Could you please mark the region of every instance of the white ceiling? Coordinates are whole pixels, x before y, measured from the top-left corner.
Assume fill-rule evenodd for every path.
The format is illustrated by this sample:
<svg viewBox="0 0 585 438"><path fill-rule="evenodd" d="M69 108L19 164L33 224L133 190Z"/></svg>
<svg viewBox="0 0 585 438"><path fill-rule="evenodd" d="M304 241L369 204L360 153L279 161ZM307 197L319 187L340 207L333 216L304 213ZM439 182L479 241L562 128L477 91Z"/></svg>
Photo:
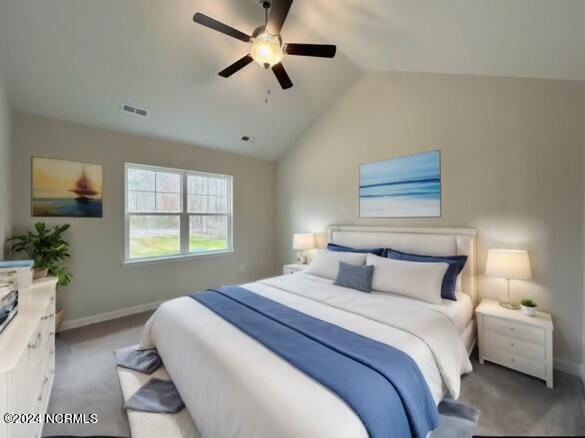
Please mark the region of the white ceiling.
<svg viewBox="0 0 585 438"><path fill-rule="evenodd" d="M258 3L249 0L0 0L0 69L13 107L25 112L122 131L166 138L206 147L222 149L267 159L276 159L356 76L360 71L342 54L333 60L287 57L284 63L295 87L283 92L272 73L253 63L229 79L220 78L216 73L247 53L249 49L246 44L196 24L192 20L194 12L200 11L248 33L264 21L264 12ZM290 42L328 42L291 15L283 30L283 37ZM149 119L143 119L120 112L122 102L149 109ZM272 89L269 104L264 103L267 88ZM250 143L240 141L243 134L251 137Z"/></svg>
<svg viewBox="0 0 585 438"><path fill-rule="evenodd" d="M523 77L554 79L585 80L585 0L312 0L296 0L295 13L308 25L334 40L351 60L366 70L382 70Z"/></svg>
<svg viewBox="0 0 585 438"><path fill-rule="evenodd" d="M0 0L0 69L12 104L17 110L122 131L160 137L275 160L359 74L360 70L407 71L585 80L585 0L296 0L282 34L286 42L335 42L338 46L338 56L333 60L287 57L284 62L296 87L282 92L272 75L253 64L226 81L216 73L246 53L246 44L192 23L192 14L198 10L248 33L263 21L263 12L254 0ZM151 110L149 119L141 119L119 112L121 103L128 103ZM264 104L265 89L272 89L270 104ZM249 143L239 141L243 134L253 138Z"/></svg>

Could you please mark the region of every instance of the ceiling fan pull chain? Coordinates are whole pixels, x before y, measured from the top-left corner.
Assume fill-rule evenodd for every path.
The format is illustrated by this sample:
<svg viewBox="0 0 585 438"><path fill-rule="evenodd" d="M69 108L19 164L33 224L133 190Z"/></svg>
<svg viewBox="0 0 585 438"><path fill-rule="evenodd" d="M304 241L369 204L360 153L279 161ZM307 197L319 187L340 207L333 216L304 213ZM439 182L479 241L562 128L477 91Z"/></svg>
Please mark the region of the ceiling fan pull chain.
<svg viewBox="0 0 585 438"><path fill-rule="evenodd" d="M264 87L266 91L265 96L265 104L269 104L269 100L271 96L270 81L269 83L270 79L269 69L265 69L266 73L263 79L264 83Z"/></svg>

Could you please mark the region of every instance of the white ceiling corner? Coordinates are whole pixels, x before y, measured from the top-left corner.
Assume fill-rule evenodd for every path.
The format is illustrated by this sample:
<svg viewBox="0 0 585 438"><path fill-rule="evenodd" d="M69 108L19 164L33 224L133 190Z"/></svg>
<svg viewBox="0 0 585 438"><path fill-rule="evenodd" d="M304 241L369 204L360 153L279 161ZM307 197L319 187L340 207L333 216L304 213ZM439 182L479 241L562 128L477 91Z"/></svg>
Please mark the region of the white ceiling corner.
<svg viewBox="0 0 585 438"><path fill-rule="evenodd" d="M585 1L580 0L337 0L297 0L295 11L305 23L335 41L352 61L366 70L419 72L501 76L572 80L585 80Z"/></svg>

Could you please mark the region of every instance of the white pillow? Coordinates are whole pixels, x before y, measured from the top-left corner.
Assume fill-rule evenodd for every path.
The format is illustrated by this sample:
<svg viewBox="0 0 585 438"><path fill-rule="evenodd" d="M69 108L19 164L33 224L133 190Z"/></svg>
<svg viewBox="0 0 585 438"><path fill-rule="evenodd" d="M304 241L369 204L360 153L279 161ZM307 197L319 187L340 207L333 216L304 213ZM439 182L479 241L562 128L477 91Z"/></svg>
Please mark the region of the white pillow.
<svg viewBox="0 0 585 438"><path fill-rule="evenodd" d="M339 263L343 262L356 265L364 265L366 260L366 253L339 252L324 250L318 250L311 263L304 272L315 275L332 279L336 279L339 271Z"/></svg>
<svg viewBox="0 0 585 438"><path fill-rule="evenodd" d="M456 285L455 292L462 292L462 273L460 273L457 277L456 281Z"/></svg>
<svg viewBox="0 0 585 438"><path fill-rule="evenodd" d="M367 256L367 265L374 265L374 271L372 281L372 290L396 293L432 303L441 304L441 290L443 278L448 267L448 263L437 263L417 262L393 259L377 256L370 253Z"/></svg>

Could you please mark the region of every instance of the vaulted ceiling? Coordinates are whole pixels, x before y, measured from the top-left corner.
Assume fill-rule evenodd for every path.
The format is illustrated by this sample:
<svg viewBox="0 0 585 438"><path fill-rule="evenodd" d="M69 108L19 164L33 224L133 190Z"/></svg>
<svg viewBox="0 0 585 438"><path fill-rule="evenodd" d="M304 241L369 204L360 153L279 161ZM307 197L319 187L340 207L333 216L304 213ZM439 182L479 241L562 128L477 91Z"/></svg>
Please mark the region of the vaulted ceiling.
<svg viewBox="0 0 585 438"><path fill-rule="evenodd" d="M585 1L580 0L337 0L298 0L294 10L304 23L335 40L352 61L367 70L422 72L580 80L585 80Z"/></svg>
<svg viewBox="0 0 585 438"><path fill-rule="evenodd" d="M192 23L193 12L200 11L248 33L263 21L263 11L255 0L0 0L0 69L11 103L17 110L105 128L158 137L275 160L364 70L407 71L585 80L585 0L295 0L283 32L286 42L336 42L339 53L334 60L288 57L284 61L295 87L282 92L272 74L253 64L226 81L216 73L247 52L246 44ZM120 112L123 102L148 109L151 115L146 120ZM267 89L271 91L269 103L264 103ZM248 143L240 141L244 134L252 138Z"/></svg>

